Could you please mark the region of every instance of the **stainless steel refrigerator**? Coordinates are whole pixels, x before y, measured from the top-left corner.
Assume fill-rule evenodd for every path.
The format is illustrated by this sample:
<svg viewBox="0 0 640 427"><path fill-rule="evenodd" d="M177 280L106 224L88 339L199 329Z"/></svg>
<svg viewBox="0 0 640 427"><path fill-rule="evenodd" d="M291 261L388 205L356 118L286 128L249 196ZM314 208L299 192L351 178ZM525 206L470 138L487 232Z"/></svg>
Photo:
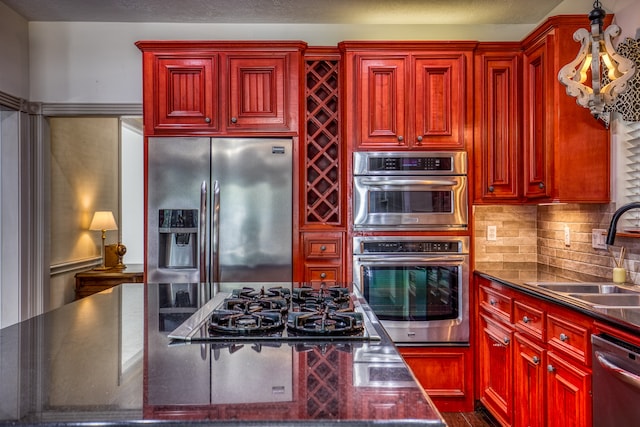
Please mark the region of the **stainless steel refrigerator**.
<svg viewBox="0 0 640 427"><path fill-rule="evenodd" d="M247 282L292 282L292 140L279 138L173 138L157 137L148 139L147 158L147 238L146 257L148 282L171 283L188 283L218 281Z"/></svg>

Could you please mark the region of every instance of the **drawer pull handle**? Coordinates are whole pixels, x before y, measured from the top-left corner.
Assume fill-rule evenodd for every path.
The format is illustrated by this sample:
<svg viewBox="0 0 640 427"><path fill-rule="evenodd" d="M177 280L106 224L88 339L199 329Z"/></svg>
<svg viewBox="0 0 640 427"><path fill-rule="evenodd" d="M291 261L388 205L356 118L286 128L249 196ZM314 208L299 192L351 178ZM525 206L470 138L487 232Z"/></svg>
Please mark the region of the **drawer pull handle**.
<svg viewBox="0 0 640 427"><path fill-rule="evenodd" d="M324 272L320 274L320 276L322 279L326 278L326 272L325 274Z"/></svg>
<svg viewBox="0 0 640 427"><path fill-rule="evenodd" d="M540 361L539 357L535 356L533 356L532 360L535 365L538 365Z"/></svg>
<svg viewBox="0 0 640 427"><path fill-rule="evenodd" d="M205 123L211 123L211 119L208 117L205 118Z"/></svg>
<svg viewBox="0 0 640 427"><path fill-rule="evenodd" d="M493 299L492 298L489 302L491 306L495 306L497 303L497 301Z"/></svg>
<svg viewBox="0 0 640 427"><path fill-rule="evenodd" d="M529 323L530 321L530 319L526 316L523 317L523 322L525 323Z"/></svg>
<svg viewBox="0 0 640 427"><path fill-rule="evenodd" d="M504 337L503 340L504 344L507 345L509 344L510 340L508 337Z"/></svg>
<svg viewBox="0 0 640 427"><path fill-rule="evenodd" d="M555 371L555 367L554 369L553 365L549 364L547 367L547 371L550 373L554 373Z"/></svg>
<svg viewBox="0 0 640 427"><path fill-rule="evenodd" d="M563 342L567 342L569 340L569 336L565 335L567 334L561 333L559 337L559 339Z"/></svg>
<svg viewBox="0 0 640 427"><path fill-rule="evenodd" d="M320 251L326 251L326 247L327 246L324 245L320 246Z"/></svg>
<svg viewBox="0 0 640 427"><path fill-rule="evenodd" d="M231 123L236 124L238 120L236 117L231 117Z"/></svg>

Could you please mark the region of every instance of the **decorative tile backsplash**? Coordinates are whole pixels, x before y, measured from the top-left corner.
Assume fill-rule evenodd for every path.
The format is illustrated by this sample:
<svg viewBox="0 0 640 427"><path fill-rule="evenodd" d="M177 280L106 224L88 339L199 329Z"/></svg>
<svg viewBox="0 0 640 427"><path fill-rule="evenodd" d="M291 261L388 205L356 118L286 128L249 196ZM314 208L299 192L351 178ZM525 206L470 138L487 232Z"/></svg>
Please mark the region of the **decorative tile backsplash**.
<svg viewBox="0 0 640 427"><path fill-rule="evenodd" d="M615 204L557 204L553 205L474 206L474 238L475 268L482 270L500 271L504 273L505 278L518 278L522 272L533 271L541 264L570 272L575 279L586 280L593 278L611 279L614 262L611 254L608 250L592 248L592 229L607 229L612 215L615 210ZM626 247L624 266L627 270L627 282L640 285L640 234L638 238L617 236L615 245L610 248L613 254L617 256L622 245ZM487 226L496 226L496 240L487 240ZM570 244L565 246L565 225L569 227Z"/></svg>

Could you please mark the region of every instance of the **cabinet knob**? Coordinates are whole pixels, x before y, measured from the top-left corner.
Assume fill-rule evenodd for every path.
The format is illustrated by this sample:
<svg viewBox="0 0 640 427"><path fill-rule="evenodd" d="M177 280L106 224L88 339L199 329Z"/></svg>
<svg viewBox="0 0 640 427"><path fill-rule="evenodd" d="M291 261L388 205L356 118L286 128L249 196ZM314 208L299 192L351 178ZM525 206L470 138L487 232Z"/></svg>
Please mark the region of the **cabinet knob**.
<svg viewBox="0 0 640 427"><path fill-rule="evenodd" d="M530 321L530 319L526 316L524 316L522 320L523 320L524 323L529 323Z"/></svg>
<svg viewBox="0 0 640 427"><path fill-rule="evenodd" d="M400 143L403 142L404 138L402 135L399 135L397 139Z"/></svg>
<svg viewBox="0 0 640 427"><path fill-rule="evenodd" d="M547 367L547 371L550 373L556 372L555 371L555 367L554 369L553 365L549 364Z"/></svg>
<svg viewBox="0 0 640 427"><path fill-rule="evenodd" d="M561 333L559 337L560 340L564 342L568 341L569 339L569 338L566 334L562 333Z"/></svg>
<svg viewBox="0 0 640 427"><path fill-rule="evenodd" d="M493 299L492 298L489 302L491 306L495 306L497 303L497 301Z"/></svg>
<svg viewBox="0 0 640 427"><path fill-rule="evenodd" d="M540 361L540 360L537 356L533 356L532 360L535 365L538 365Z"/></svg>
<svg viewBox="0 0 640 427"><path fill-rule="evenodd" d="M236 117L232 117L231 119L231 123L235 124L236 122L237 124L237 119Z"/></svg>
<svg viewBox="0 0 640 427"><path fill-rule="evenodd" d="M417 139L418 145L421 145L422 140L423 142L423 137L424 136L420 135L416 137L418 138Z"/></svg>
<svg viewBox="0 0 640 427"><path fill-rule="evenodd" d="M326 250L326 246L325 245L321 245L320 247L320 251L324 251Z"/></svg>
<svg viewBox="0 0 640 427"><path fill-rule="evenodd" d="M509 338L505 336L503 339L504 344L507 345L509 344L510 340Z"/></svg>
<svg viewBox="0 0 640 427"><path fill-rule="evenodd" d="M488 191L491 193L493 193L495 189L493 185L492 185L488 187Z"/></svg>
<svg viewBox="0 0 640 427"><path fill-rule="evenodd" d="M542 182L540 182L538 186L539 186L540 189L544 189L545 188L545 184Z"/></svg>
<svg viewBox="0 0 640 427"><path fill-rule="evenodd" d="M207 123L211 123L211 118L207 117L205 119L206 124Z"/></svg>
<svg viewBox="0 0 640 427"><path fill-rule="evenodd" d="M325 274L324 272L320 274L320 278L323 279L327 278L326 277L326 272Z"/></svg>

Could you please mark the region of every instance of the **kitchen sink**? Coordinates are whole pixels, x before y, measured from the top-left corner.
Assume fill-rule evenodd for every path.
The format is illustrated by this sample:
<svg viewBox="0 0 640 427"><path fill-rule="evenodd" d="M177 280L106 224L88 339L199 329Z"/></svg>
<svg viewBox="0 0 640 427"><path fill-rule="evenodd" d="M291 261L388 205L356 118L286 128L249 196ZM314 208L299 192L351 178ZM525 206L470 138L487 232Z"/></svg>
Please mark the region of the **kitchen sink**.
<svg viewBox="0 0 640 427"><path fill-rule="evenodd" d="M538 284L538 287L556 292L576 294L640 294L640 291L635 290L608 283L546 283L544 284Z"/></svg>
<svg viewBox="0 0 640 427"><path fill-rule="evenodd" d="M634 294L629 293L625 294L569 294L569 296L588 303L595 306L620 307L640 307L640 294L636 293Z"/></svg>

